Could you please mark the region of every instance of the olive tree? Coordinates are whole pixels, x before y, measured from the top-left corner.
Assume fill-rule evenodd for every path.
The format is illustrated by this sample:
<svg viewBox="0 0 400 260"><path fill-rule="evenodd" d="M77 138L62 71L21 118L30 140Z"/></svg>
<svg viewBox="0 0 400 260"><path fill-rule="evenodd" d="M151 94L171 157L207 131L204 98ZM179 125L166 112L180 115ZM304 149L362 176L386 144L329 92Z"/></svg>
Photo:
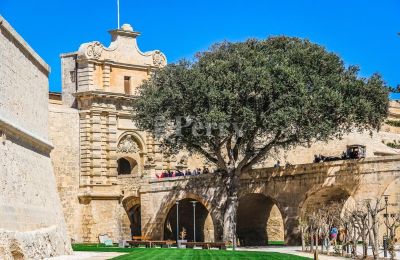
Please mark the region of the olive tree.
<svg viewBox="0 0 400 260"><path fill-rule="evenodd" d="M326 141L333 138L339 138L354 129L371 131L379 128L388 111L388 89L380 76L376 74L366 78L359 76L357 67L345 65L343 61L337 54L327 51L324 47L299 38L279 36L261 40L250 39L244 42L224 42L213 45L206 51L198 53L193 60L183 60L169 65L156 71L139 88L139 96L133 104L134 118L140 128L154 133L156 138L172 151L181 149L200 154L219 169L218 173L226 182L223 212L223 239L235 243L236 225L236 214L238 206L238 194L241 174L252 169L254 165L269 157L275 150L284 150L301 145L306 146L315 141Z"/></svg>

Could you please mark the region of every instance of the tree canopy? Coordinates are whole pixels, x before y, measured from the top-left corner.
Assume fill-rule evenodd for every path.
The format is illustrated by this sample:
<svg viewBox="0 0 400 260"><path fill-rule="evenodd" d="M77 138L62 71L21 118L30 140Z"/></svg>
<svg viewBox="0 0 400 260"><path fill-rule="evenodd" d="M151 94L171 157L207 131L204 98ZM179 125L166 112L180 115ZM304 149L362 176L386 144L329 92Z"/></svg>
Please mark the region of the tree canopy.
<svg viewBox="0 0 400 260"><path fill-rule="evenodd" d="M183 60L175 64L171 64L154 72L149 80L145 81L139 89L139 97L133 104L135 120L140 128L155 132L164 140L167 147L177 149L182 148L201 154L225 172L239 173L250 168L255 164L270 154L273 149L286 149L299 145L307 145L313 142L338 138L354 129L367 130L379 129L388 112L388 88L378 73L366 78L359 77L359 69L355 66L346 66L340 57L321 46L299 38L279 36L261 40L253 39L238 43L224 42L213 45L208 51L198 53L192 61ZM175 125L177 131L172 131L168 126Z"/></svg>

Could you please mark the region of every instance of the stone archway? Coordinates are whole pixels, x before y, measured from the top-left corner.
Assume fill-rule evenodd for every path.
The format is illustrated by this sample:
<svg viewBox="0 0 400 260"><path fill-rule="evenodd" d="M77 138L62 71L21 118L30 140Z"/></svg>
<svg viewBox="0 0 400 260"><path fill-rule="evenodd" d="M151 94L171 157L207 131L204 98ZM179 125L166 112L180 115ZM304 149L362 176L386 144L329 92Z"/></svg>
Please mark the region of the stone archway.
<svg viewBox="0 0 400 260"><path fill-rule="evenodd" d="M141 207L140 200L138 197L132 196L127 196L129 197L125 197L122 201L122 204L124 209L121 217L122 227L123 236L127 238L132 239L132 236L141 236L142 234L141 215Z"/></svg>
<svg viewBox="0 0 400 260"><path fill-rule="evenodd" d="M207 209L202 203L197 200L189 198L185 198L178 201L179 202L178 206L175 204L170 208L164 222L164 239L169 240L177 240L177 206L178 208L178 224L179 234L184 228L186 231L186 240L191 241L203 242L206 241L214 241L214 226L212 218L210 213Z"/></svg>
<svg viewBox="0 0 400 260"><path fill-rule="evenodd" d="M239 205L237 213L237 236L241 246L260 246L267 245L269 241L269 236L274 237L274 241L278 237L284 241L284 221L280 210L276 204L271 198L259 193L251 193L243 196L239 199Z"/></svg>
<svg viewBox="0 0 400 260"><path fill-rule="evenodd" d="M331 203L340 203L343 208L347 201L350 197L350 193L346 190L340 187L336 186L330 186L326 187L323 187L307 194L304 200L299 207L299 214L303 219L307 215L312 213L317 209L330 204Z"/></svg>

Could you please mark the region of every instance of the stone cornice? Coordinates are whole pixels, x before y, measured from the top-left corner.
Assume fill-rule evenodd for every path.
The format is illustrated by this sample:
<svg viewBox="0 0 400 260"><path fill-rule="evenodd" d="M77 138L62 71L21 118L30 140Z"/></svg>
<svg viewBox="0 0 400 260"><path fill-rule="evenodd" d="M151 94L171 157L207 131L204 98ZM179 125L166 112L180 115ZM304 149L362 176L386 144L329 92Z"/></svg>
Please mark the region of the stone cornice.
<svg viewBox="0 0 400 260"><path fill-rule="evenodd" d="M138 69L150 71L157 69L158 67L148 64L144 65L136 64L131 64L119 62L108 60L103 60L89 59L81 58L76 62L83 64L81 63L85 64L87 63L99 65L108 65L112 67L124 68L125 69L138 70Z"/></svg>
<svg viewBox="0 0 400 260"><path fill-rule="evenodd" d="M5 134L15 138L17 138L21 140L25 143L30 144L32 145L34 149L45 154L49 154L50 152L53 148L52 144L48 141L36 135L28 130L25 129L17 124L6 119L0 115L0 130L4 131Z"/></svg>
<svg viewBox="0 0 400 260"><path fill-rule="evenodd" d="M122 194L117 194L99 193L90 193L84 192L86 193L82 193L78 194L78 198L80 202L84 204L88 204L91 200L123 200L121 199L125 196Z"/></svg>
<svg viewBox="0 0 400 260"><path fill-rule="evenodd" d="M130 101L130 100L134 100L138 98L138 96L126 95L126 94L111 92L100 91L92 90L90 91L78 92L73 94L74 97L79 98L97 97L106 98L118 99Z"/></svg>

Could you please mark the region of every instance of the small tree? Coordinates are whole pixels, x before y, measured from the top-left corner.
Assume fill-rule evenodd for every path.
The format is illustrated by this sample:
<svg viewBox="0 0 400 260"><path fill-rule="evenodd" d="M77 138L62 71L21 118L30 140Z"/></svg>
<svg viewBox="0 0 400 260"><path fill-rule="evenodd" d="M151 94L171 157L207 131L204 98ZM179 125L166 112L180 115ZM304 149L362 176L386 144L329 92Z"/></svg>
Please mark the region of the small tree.
<svg viewBox="0 0 400 260"><path fill-rule="evenodd" d="M357 258L357 243L360 236L359 233L358 223L356 220L355 216L355 212L357 212L357 208L356 207L352 207L346 206L343 213L341 217L341 222L342 226L345 228L345 237L344 239L345 241L342 246L343 246L343 251L350 247L351 254L353 258Z"/></svg>
<svg viewBox="0 0 400 260"><path fill-rule="evenodd" d="M222 202L223 220L223 240L236 242L236 217L241 174L271 155L278 149L287 149L300 145L306 146L315 141L326 141L332 138L339 138L355 129L362 130L378 129L387 115L388 105L388 90L380 76L376 74L368 78L359 78L357 66L346 67L340 57L318 45L302 39L281 36L260 40L251 40L235 43L225 42L213 45L209 50L198 54L193 62L181 61L176 64L171 64L155 72L139 89L140 97L133 103L134 119L141 129L150 131L173 152L183 148L202 155L219 169L218 173L225 181L226 187L225 191L218 200Z"/></svg>
<svg viewBox="0 0 400 260"><path fill-rule="evenodd" d="M371 222L370 223L370 227L372 234L372 239L371 243L373 254L374 259L378 259L379 255L379 213L385 209L385 206L382 205L381 200L380 198L377 198L373 200L366 200L365 203Z"/></svg>
<svg viewBox="0 0 400 260"><path fill-rule="evenodd" d="M388 229L389 229L388 246L388 250L390 254L391 259L395 259L396 255L395 247L396 239L396 232L397 230L400 226L400 212L395 213L389 214L387 223L385 220L385 224Z"/></svg>
<svg viewBox="0 0 400 260"><path fill-rule="evenodd" d="M364 204L363 203L357 207L355 211L353 211L352 215L354 223L362 240L363 246L363 258L366 258L368 253L368 236L370 231L369 218L369 214L368 210Z"/></svg>

